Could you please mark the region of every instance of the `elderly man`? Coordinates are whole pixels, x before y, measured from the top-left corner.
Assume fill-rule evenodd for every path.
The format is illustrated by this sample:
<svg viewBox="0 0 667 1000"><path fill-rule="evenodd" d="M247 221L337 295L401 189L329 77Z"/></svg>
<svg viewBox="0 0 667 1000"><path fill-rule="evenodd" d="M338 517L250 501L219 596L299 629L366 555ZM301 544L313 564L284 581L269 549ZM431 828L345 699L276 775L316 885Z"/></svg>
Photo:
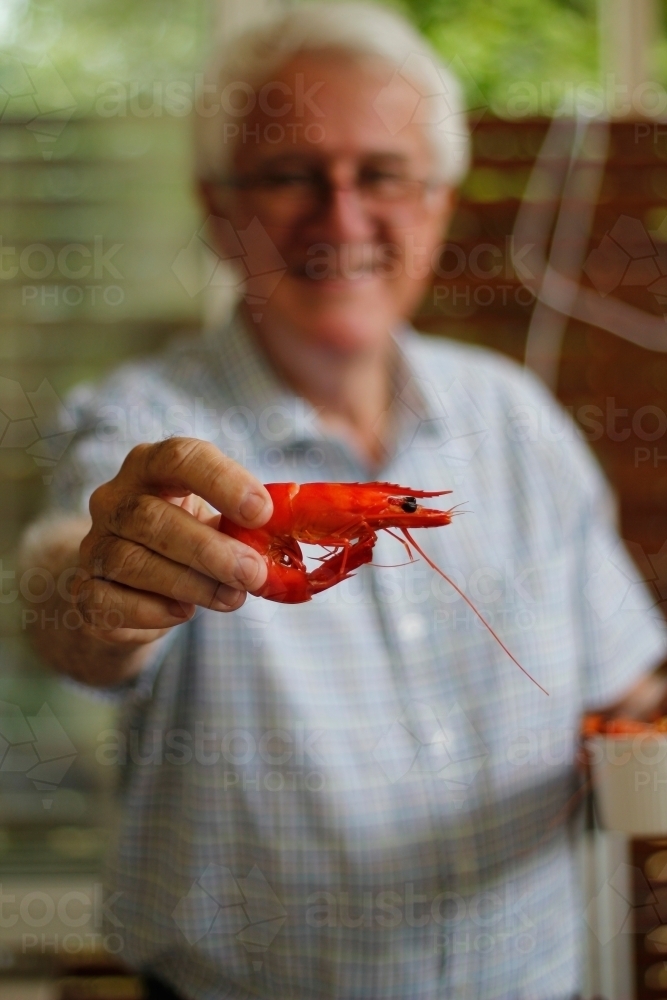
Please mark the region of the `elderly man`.
<svg viewBox="0 0 667 1000"><path fill-rule="evenodd" d="M209 242L224 262L246 255L245 297L226 328L179 341L159 357L132 364L72 398L81 428L53 488L60 516L32 529L25 557L69 578L52 599L51 620L68 613L68 627L34 631L36 644L57 670L126 699L125 812L110 864L116 926L126 960L184 998L518 998L566 1000L580 989L582 917L568 816L576 799L576 745L581 713L643 692L666 647L641 586L623 603L634 576L611 523L606 487L568 420L537 385L511 363L487 352L419 337L405 322L420 300L451 209L451 187L466 166L455 84L420 37L393 14L364 5L310 3L239 39L224 57L198 124L200 187L209 218ZM387 481L419 489L451 489L471 513L425 535L421 544L473 598L548 696L520 672L453 590L390 537L379 539L375 563L308 604L287 606L244 597L263 586L267 567L257 552L215 531L219 512L245 527L262 526L272 510L263 481ZM153 438L141 438L141 417L149 417Z"/></svg>

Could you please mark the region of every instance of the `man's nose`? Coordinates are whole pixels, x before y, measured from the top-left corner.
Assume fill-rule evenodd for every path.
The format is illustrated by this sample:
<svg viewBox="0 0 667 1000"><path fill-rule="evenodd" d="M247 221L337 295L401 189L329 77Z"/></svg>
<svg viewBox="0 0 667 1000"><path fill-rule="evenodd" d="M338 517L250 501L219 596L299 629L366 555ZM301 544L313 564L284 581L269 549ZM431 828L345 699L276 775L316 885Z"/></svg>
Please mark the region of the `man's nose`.
<svg viewBox="0 0 667 1000"><path fill-rule="evenodd" d="M339 242L354 242L367 240L373 236L376 226L358 188L354 184L338 185L330 184L323 196L316 218L316 226L328 240Z"/></svg>

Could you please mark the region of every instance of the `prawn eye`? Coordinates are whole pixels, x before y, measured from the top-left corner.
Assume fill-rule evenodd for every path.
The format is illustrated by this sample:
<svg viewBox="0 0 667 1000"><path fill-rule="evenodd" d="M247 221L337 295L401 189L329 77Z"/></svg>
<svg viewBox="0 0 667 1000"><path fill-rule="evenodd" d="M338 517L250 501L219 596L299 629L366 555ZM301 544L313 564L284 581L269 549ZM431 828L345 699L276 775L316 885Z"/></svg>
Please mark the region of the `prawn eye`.
<svg viewBox="0 0 667 1000"><path fill-rule="evenodd" d="M288 553L285 552L280 555L279 563L284 566L290 567L293 565L293 561Z"/></svg>
<svg viewBox="0 0 667 1000"><path fill-rule="evenodd" d="M404 498L401 504L401 508L404 512L409 513L414 513L417 509L417 502L415 497L409 496Z"/></svg>

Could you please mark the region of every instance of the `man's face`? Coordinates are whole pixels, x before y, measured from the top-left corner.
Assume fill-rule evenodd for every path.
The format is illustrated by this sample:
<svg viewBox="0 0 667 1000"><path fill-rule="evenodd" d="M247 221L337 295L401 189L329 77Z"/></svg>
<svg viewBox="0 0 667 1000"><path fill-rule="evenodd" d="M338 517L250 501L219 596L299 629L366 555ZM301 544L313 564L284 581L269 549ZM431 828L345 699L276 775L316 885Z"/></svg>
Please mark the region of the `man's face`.
<svg viewBox="0 0 667 1000"><path fill-rule="evenodd" d="M228 220L236 232L257 228L257 220L287 267L275 288L267 278L266 303L261 306L262 321L276 331L288 325L299 337L348 354L371 352L387 342L389 333L416 308L430 277L430 257L443 237L450 208L450 191L434 181L434 158L421 124L409 123L393 136L374 108L374 101L393 76L393 69L377 59L360 64L338 54L300 54L264 87L252 112L241 120L231 171L235 186L202 185L210 214ZM392 81L392 121L409 121L414 104L415 89L401 79ZM228 229L221 224L214 230L222 252L229 256ZM245 258L250 271L261 271L264 250L257 245L258 264L253 267L251 246Z"/></svg>

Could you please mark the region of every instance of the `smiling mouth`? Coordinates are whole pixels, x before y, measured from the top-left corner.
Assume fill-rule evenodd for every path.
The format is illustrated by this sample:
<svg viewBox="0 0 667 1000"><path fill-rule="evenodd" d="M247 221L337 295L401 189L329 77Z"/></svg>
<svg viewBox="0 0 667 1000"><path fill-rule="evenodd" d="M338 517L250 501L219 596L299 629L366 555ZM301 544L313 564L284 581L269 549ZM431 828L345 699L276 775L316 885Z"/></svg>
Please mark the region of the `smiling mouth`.
<svg viewBox="0 0 667 1000"><path fill-rule="evenodd" d="M309 281L315 284L342 283L353 283L383 276L383 271L386 267L386 261L382 264L378 262L370 263L364 262L356 266L347 265L342 267L329 263L324 267L321 262L308 261L291 265L288 269L288 273L297 279Z"/></svg>

